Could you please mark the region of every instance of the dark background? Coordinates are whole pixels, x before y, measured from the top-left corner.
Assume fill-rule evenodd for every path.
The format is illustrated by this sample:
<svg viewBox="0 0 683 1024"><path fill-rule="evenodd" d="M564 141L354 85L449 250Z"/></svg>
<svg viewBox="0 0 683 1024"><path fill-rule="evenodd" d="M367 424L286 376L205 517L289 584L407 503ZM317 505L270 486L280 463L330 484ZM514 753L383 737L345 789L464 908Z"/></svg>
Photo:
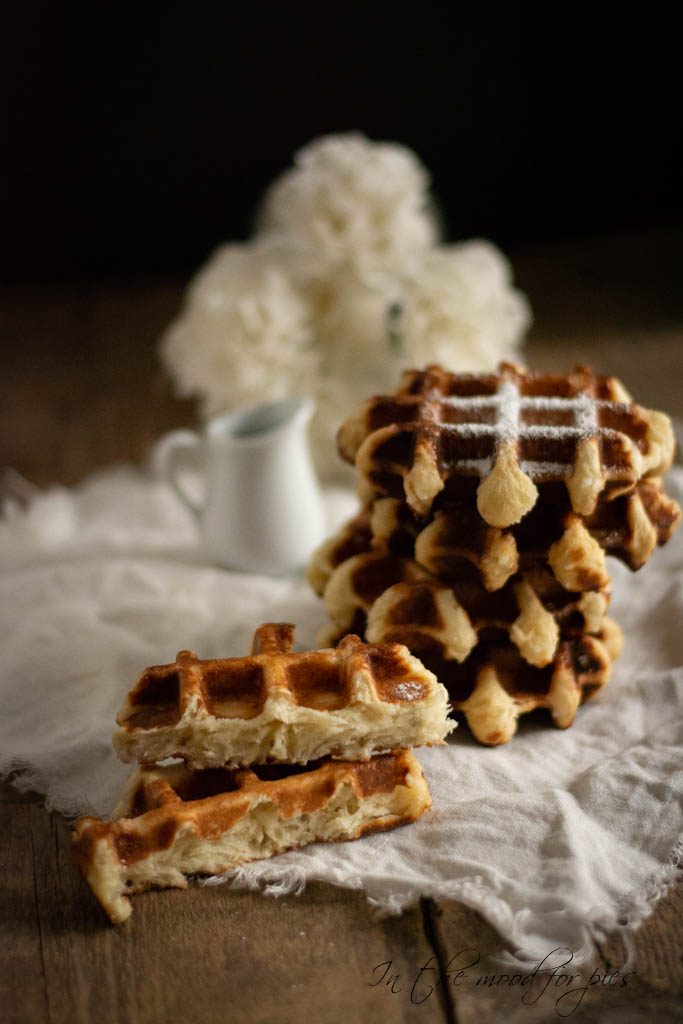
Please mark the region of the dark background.
<svg viewBox="0 0 683 1024"><path fill-rule="evenodd" d="M680 218L680 101L677 33L650 8L603 23L593 14L567 14L565 5L532 20L510 6L504 14L485 4L479 14L457 4L414 3L404 8L378 4L247 3L232 11L186 4L74 4L29 2L5 14L0 57L4 152L2 159L2 274L7 283L114 278L189 272L223 239L246 237L261 190L289 161L294 150L319 134L356 129L375 139L398 140L414 148L432 174L449 237L487 236L507 248L634 230L666 229Z"/></svg>

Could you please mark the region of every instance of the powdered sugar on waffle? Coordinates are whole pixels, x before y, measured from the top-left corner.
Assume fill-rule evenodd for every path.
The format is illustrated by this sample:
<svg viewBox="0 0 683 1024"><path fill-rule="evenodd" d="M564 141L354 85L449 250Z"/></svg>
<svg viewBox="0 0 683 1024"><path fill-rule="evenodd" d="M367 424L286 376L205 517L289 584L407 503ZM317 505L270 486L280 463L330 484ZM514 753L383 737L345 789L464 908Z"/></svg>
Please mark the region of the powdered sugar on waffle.
<svg viewBox="0 0 683 1024"><path fill-rule="evenodd" d="M581 438L595 436L601 433L605 436L615 432L599 426L597 412L599 407L616 407L619 403L595 399L586 393L571 397L541 396L522 396L517 381L503 378L496 394L483 396L449 396L441 399L442 404L464 410L495 411L495 420L491 423L478 422L453 424L441 423L442 429L456 432L462 436L480 436L495 439L495 447L503 443L517 443L525 437L552 438ZM520 469L533 479L548 476L570 475L574 462L564 463L534 460L520 460ZM527 424L523 422L523 414L527 410L570 413L574 424ZM495 448L488 457L458 460L458 465L483 477L491 471L495 455Z"/></svg>

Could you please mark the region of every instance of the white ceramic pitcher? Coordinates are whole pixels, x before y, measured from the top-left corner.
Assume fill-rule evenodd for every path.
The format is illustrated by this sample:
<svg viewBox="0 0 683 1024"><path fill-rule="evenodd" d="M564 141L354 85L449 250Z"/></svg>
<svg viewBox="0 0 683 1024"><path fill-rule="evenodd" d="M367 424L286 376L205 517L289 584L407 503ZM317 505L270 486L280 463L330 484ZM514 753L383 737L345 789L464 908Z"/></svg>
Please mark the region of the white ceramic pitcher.
<svg viewBox="0 0 683 1024"><path fill-rule="evenodd" d="M218 417L209 421L203 435L187 430L173 431L159 442L153 455L153 469L172 486L184 502L198 515L206 549L215 562L229 568L271 574L280 574L301 569L325 534L324 509L308 446L307 429L313 410L312 401L294 398L266 404L245 412ZM204 500L197 504L183 488L179 471L183 458L189 456L198 457L205 476Z"/></svg>

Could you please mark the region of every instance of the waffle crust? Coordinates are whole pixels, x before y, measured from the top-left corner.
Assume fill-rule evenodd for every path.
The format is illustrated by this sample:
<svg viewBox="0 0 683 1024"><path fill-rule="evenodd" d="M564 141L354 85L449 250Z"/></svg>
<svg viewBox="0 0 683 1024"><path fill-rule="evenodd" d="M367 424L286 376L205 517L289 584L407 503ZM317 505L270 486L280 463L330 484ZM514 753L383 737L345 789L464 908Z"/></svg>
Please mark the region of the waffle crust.
<svg viewBox="0 0 683 1024"><path fill-rule="evenodd" d="M413 560L425 571L443 580L480 576L486 590L497 590L522 568L547 564L563 586L570 590L592 590L605 588L609 578L604 556L614 556L636 571L645 563L656 547L667 543L682 516L678 503L664 493L660 479L640 480L631 492L599 505L593 515L582 517L573 512L567 502L536 505L520 524L502 530L484 523L472 503L458 502L446 507L438 507L427 517L416 517L405 501L383 497L348 521L313 554L308 570L308 580L320 596L335 570L352 556L382 550L393 555L395 583L407 576L406 560Z"/></svg>
<svg viewBox="0 0 683 1024"><path fill-rule="evenodd" d="M622 636L619 626L606 616L599 631L561 640L551 661L542 667L531 666L521 655L517 648L497 635L487 636L462 663L452 658L447 645L448 637L410 625L388 627L385 633L406 643L432 670L447 687L453 709L463 714L472 733L482 744L495 745L506 743L516 733L519 716L541 709L549 711L554 725L565 729L572 724L579 706L594 695L609 681L613 662L620 653Z"/></svg>
<svg viewBox="0 0 683 1024"><path fill-rule="evenodd" d="M82 817L75 825L73 848L80 869L112 923L121 923L131 915L130 895L154 887L187 887L187 875L220 873L252 860L265 858L312 842L349 840L416 820L432 805L421 767L412 753L403 749L358 763L328 760L302 768L279 766L232 770L226 769L193 770L184 765L139 768L133 775L111 822Z"/></svg>
<svg viewBox="0 0 683 1024"><path fill-rule="evenodd" d="M668 416L636 405L616 378L595 375L589 367L577 365L569 375L538 374L504 362L496 374L452 374L435 365L423 371L405 371L400 388L393 395L372 397L339 429L338 445L341 456L355 465L370 495L403 497L418 516L427 514L438 496L448 499L475 499L479 514L488 525L503 528L519 522L541 498L565 488L574 513L592 515L599 503L631 490L640 478L661 475L672 463L674 447L673 433Z"/></svg>
<svg viewBox="0 0 683 1024"><path fill-rule="evenodd" d="M302 764L326 756L347 760L365 760L375 751L442 742L456 724L448 718L448 698L445 688L401 644L363 644L357 636L347 635L335 649L293 653L294 627L288 624L265 624L256 631L251 654L244 658L201 660L190 651L180 652L174 664L146 668L118 715L114 746L122 760L149 763L179 756L194 768L272 763Z"/></svg>

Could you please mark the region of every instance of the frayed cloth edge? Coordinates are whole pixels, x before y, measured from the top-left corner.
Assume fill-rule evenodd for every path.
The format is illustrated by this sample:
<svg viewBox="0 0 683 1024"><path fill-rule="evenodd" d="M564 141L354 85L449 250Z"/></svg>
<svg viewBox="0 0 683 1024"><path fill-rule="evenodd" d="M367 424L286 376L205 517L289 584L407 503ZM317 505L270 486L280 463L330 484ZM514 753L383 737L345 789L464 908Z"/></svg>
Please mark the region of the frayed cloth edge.
<svg viewBox="0 0 683 1024"><path fill-rule="evenodd" d="M294 867L281 867L265 862L253 862L223 874L200 880L200 884L207 886L226 884L237 890L259 891L269 896L301 895L309 882L321 882L352 891L363 891L375 918L380 919L398 915L417 906L421 899L455 900L481 914L489 924L499 932L508 949L495 958L508 966L528 969L537 963L539 952L543 955L547 950L532 950L528 934L521 933L519 915L529 916L527 910L514 913L479 876L460 879L433 887L429 886L411 887L377 896L367 891L366 884L359 876L332 877ZM649 880L644 894L631 893L612 907L600 906L591 911L582 925L583 939L578 949L573 950L573 963L578 966L599 956L598 944L615 937L623 941L627 958L621 969L629 970L635 953L634 934L643 922L653 913L659 901L680 879L680 863L683 856L683 833L674 845L667 863L662 865ZM547 915L539 910L528 921L542 922Z"/></svg>
<svg viewBox="0 0 683 1024"><path fill-rule="evenodd" d="M633 967L635 952L634 934L643 923L651 916L659 902L676 884L680 884L682 875L681 864L683 857L683 834L681 832L671 851L667 863L660 866L649 879L642 897L632 895L621 902L621 912L618 903L616 908L617 922L610 922L609 917L603 920L598 913L589 925L592 941L597 944L615 936L622 939L626 953L626 959L621 970L627 970Z"/></svg>

